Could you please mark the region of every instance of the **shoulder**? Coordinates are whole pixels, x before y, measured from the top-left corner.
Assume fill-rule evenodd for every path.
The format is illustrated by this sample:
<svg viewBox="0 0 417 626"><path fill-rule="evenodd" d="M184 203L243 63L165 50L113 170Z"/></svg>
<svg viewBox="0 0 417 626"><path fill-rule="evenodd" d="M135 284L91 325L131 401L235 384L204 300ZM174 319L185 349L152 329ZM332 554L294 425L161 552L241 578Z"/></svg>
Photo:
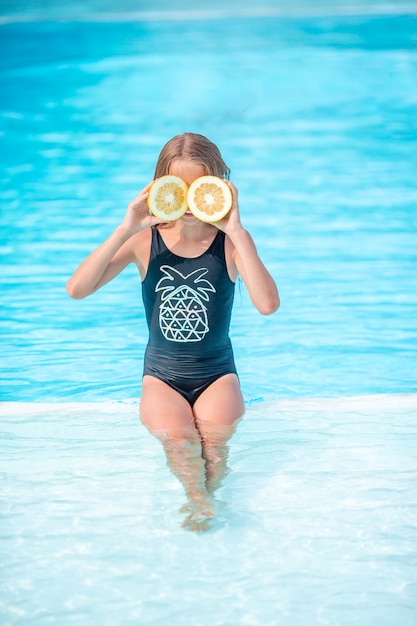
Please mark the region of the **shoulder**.
<svg viewBox="0 0 417 626"><path fill-rule="evenodd" d="M142 277L146 274L147 269L149 262L152 240L152 228L147 228L147 229L133 235L129 241L130 252L131 252L133 262L137 265Z"/></svg>

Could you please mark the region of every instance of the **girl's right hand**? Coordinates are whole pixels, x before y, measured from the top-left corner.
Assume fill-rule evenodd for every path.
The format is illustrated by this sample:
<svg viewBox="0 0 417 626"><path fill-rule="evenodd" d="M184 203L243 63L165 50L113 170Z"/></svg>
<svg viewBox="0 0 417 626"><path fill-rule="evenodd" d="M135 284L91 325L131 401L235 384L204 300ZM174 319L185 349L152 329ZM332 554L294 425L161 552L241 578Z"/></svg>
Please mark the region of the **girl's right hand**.
<svg viewBox="0 0 417 626"><path fill-rule="evenodd" d="M139 193L129 204L124 218L121 226L131 235L164 222L151 214L147 204L147 199L152 182L142 189Z"/></svg>

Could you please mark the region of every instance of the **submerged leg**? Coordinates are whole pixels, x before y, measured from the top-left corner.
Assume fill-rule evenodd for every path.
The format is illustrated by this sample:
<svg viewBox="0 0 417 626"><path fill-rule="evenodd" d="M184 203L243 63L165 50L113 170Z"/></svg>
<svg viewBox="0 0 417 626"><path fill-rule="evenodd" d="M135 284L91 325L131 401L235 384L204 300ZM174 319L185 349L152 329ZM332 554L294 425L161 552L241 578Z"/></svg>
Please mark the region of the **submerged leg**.
<svg viewBox="0 0 417 626"><path fill-rule="evenodd" d="M148 376L144 376L140 408L141 420L153 435L162 443L170 469L182 484L188 500L187 511L188 515L183 525L188 529L199 531L209 530L209 521L216 513L215 503L206 486L205 460L202 455L202 446L200 436L195 425L193 412L188 402L178 393L163 382Z"/></svg>
<svg viewBox="0 0 417 626"><path fill-rule="evenodd" d="M235 431L237 425L244 413L244 404L237 377L232 373L219 379L208 388L199 398L193 407L196 423L202 444L202 456L205 460L206 478L206 487L209 493L213 494L221 485L224 478L229 470L227 463L229 451L229 447L227 443Z"/></svg>

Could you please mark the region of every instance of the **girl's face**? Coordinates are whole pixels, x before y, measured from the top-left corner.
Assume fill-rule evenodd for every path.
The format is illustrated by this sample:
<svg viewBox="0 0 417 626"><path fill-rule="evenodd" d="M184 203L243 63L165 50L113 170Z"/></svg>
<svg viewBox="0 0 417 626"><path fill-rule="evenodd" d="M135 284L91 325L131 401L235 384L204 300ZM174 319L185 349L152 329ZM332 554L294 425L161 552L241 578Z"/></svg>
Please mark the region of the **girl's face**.
<svg viewBox="0 0 417 626"><path fill-rule="evenodd" d="M189 187L192 182L198 178L207 174L205 167L201 164L197 163L187 160L177 159L172 162L168 174L171 175L178 176L186 182Z"/></svg>

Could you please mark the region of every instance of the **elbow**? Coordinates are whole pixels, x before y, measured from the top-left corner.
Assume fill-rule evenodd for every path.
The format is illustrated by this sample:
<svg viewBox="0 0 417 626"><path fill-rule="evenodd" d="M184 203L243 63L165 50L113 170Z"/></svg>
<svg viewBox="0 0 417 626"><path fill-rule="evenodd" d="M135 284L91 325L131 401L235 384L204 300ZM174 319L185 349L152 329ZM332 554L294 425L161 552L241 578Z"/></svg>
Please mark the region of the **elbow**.
<svg viewBox="0 0 417 626"><path fill-rule="evenodd" d="M80 300L86 297L88 294L83 292L83 291L77 283L71 278L72 279L69 279L66 285L66 290L69 297L76 300Z"/></svg>
<svg viewBox="0 0 417 626"><path fill-rule="evenodd" d="M280 299L277 293L276 296L271 297L264 301L261 306L258 307L258 309L261 314L266 316L275 313L279 309L280 305Z"/></svg>

